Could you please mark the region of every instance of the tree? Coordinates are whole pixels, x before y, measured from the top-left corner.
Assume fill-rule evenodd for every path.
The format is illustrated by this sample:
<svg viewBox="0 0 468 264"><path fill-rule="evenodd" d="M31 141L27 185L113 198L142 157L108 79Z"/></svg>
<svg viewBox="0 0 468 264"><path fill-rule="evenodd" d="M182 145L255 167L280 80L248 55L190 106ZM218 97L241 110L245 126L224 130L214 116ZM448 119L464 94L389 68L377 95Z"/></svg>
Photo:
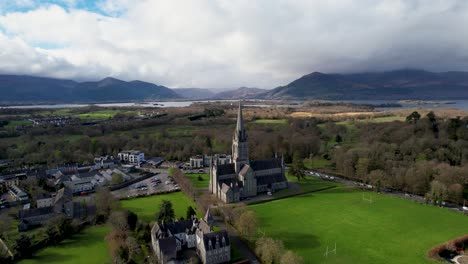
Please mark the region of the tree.
<svg viewBox="0 0 468 264"><path fill-rule="evenodd" d="M196 216L196 213L192 206L190 206L187 208L186 215L186 219L191 219L192 216Z"/></svg>
<svg viewBox="0 0 468 264"><path fill-rule="evenodd" d="M120 184L124 182L124 178L122 174L118 173L113 173L112 175L111 184L114 185Z"/></svg>
<svg viewBox="0 0 468 264"><path fill-rule="evenodd" d="M279 263L282 264L300 264L304 263L304 262L303 258L295 254L294 252L290 251L286 251L281 257Z"/></svg>
<svg viewBox="0 0 468 264"><path fill-rule="evenodd" d="M284 250L284 246L282 241L273 239L268 237L262 237L256 241L255 253L260 259L262 263L266 264L270 264L276 262L276 263L280 261L282 251Z"/></svg>
<svg viewBox="0 0 468 264"><path fill-rule="evenodd" d="M163 200L161 204L160 205L159 211L156 214L156 221L160 223L166 222L170 222L174 220L175 218L175 213L172 204L169 200Z"/></svg>
<svg viewBox="0 0 468 264"><path fill-rule="evenodd" d="M445 198L447 193L447 187L441 182L437 180L435 180L431 182L431 189L430 194L434 204L438 204L441 205Z"/></svg>
<svg viewBox="0 0 468 264"><path fill-rule="evenodd" d="M30 236L29 236L25 234L22 234L16 239L14 249L19 256L22 257L26 257L31 255L31 249L30 251L31 245L32 245Z"/></svg>
<svg viewBox="0 0 468 264"><path fill-rule="evenodd" d="M95 196L97 215L96 217L98 222L103 221L105 221L110 215L112 211L116 210L119 206L119 204L114 197L110 191L106 188L98 188L96 192Z"/></svg>
<svg viewBox="0 0 468 264"><path fill-rule="evenodd" d="M258 221L254 212L250 210L246 210L248 211L244 211L236 221L235 224L236 227L239 232L240 236L247 240L253 237L253 236L256 232L258 224Z"/></svg>
<svg viewBox="0 0 468 264"><path fill-rule="evenodd" d="M416 111L413 112L409 115L406 117L406 121L410 123L416 123L421 117L421 115Z"/></svg>
<svg viewBox="0 0 468 264"><path fill-rule="evenodd" d="M127 220L128 226L130 230L135 230L136 227L138 222L138 215L133 212L129 210L127 210Z"/></svg>
<svg viewBox="0 0 468 264"><path fill-rule="evenodd" d="M4 214L0 214L0 238L5 238L5 235L7 231L11 230L13 222L13 218L8 215L5 212Z"/></svg>
<svg viewBox="0 0 468 264"><path fill-rule="evenodd" d="M335 141L338 143L342 142L342 138L338 133L335 138Z"/></svg>
<svg viewBox="0 0 468 264"><path fill-rule="evenodd" d="M293 157L293 161L292 166L290 170L291 175L297 177L298 181L299 181L304 178L305 178L305 171L304 173L305 167L303 161L298 152L296 152Z"/></svg>
<svg viewBox="0 0 468 264"><path fill-rule="evenodd" d="M126 211L115 211L111 213L111 214L108 221L110 223L114 230L125 232L126 231L129 229L128 222L128 215Z"/></svg>

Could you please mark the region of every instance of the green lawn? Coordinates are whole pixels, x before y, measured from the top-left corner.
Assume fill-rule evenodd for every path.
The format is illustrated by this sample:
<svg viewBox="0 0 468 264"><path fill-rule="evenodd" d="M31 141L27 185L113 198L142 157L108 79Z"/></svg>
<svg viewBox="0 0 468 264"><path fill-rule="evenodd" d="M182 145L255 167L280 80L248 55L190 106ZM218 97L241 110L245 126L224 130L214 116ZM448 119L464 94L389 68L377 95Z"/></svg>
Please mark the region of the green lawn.
<svg viewBox="0 0 468 264"><path fill-rule="evenodd" d="M76 115L76 117L77 117L84 120L105 119L111 119L118 113L123 111L117 110L98 110L100 111L96 111L80 114Z"/></svg>
<svg viewBox="0 0 468 264"><path fill-rule="evenodd" d="M328 167L331 165L331 161L330 161L323 158L314 157L316 158L308 159L304 159L304 164L307 169L311 169L324 168Z"/></svg>
<svg viewBox="0 0 468 264"><path fill-rule="evenodd" d="M370 263L374 264L385 263L435 263L426 258L427 251L434 246L468 233L468 217L456 212L427 205L422 205L400 198L342 187L338 187L330 190L308 194L251 206L256 211L260 221L260 229L270 236L284 241L286 247L298 253L309 263ZM336 241L337 254L324 257L326 248L333 249ZM363 194L368 200L371 196L373 203L363 200Z"/></svg>
<svg viewBox="0 0 468 264"><path fill-rule="evenodd" d="M253 123L260 124L280 124L282 125L287 124L287 119L258 119L253 122Z"/></svg>
<svg viewBox="0 0 468 264"><path fill-rule="evenodd" d="M121 203L122 207L132 211L137 214L139 218L144 220L148 222L154 221L156 212L161 204L162 200L168 200L172 202L175 213L177 218L186 217L186 211L188 206L196 207L193 201L192 201L182 192L174 192L176 193L165 194L139 198L127 200L122 200ZM201 215L198 216L201 217Z"/></svg>
<svg viewBox="0 0 468 264"><path fill-rule="evenodd" d="M28 120L16 120L12 121L8 121L10 122L8 124L3 127L5 128L16 128L18 126L23 126L32 125L32 122Z"/></svg>
<svg viewBox="0 0 468 264"><path fill-rule="evenodd" d="M82 232L73 236L71 239L67 239L56 246L48 247L38 252L33 258L24 260L18 263L25 264L53 263L76 264L96 264L107 263L111 260L108 252L106 241L104 239L109 230L109 226L94 226L86 229Z"/></svg>
<svg viewBox="0 0 468 264"><path fill-rule="evenodd" d="M207 187L209 186L209 175L205 173L188 173L184 175L189 178L193 183L194 186L198 188ZM201 176L203 180L201 181L199 180L199 176Z"/></svg>

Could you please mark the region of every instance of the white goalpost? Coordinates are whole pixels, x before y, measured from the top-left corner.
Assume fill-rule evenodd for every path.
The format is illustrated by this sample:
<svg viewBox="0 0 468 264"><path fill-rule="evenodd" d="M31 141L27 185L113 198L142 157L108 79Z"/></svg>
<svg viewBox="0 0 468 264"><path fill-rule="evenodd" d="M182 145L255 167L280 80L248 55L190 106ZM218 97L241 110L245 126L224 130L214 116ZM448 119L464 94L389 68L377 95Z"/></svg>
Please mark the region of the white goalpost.
<svg viewBox="0 0 468 264"><path fill-rule="evenodd" d="M366 197L363 193L362 195L362 200L370 203L373 203L372 195L370 193L368 197Z"/></svg>
<svg viewBox="0 0 468 264"><path fill-rule="evenodd" d="M337 245L335 241L334 249L333 250L329 250L329 248L327 245L326 250L324 254L325 257L329 257L327 256L332 254L336 255L337 253Z"/></svg>

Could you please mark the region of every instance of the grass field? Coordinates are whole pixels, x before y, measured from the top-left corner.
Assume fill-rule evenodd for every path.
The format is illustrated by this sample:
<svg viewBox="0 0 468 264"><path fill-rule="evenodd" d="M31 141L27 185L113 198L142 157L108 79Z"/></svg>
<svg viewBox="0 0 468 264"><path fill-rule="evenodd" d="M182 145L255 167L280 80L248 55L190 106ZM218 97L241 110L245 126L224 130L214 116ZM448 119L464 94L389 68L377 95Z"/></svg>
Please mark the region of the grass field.
<svg viewBox="0 0 468 264"><path fill-rule="evenodd" d="M449 210L415 203L404 199L342 187L251 206L257 213L261 224L261 228L267 235L284 241L286 248L294 250L304 258L307 263L370 263L374 264L385 263L435 263L426 257L427 251L432 247L454 238L468 233L468 217ZM336 241L338 254L325 257L326 246L333 250ZM363 193L367 198L372 197L373 203L363 200Z"/></svg>
<svg viewBox="0 0 468 264"><path fill-rule="evenodd" d="M95 264L108 263L110 260L108 253L106 242L104 238L109 230L109 227L105 226L94 226L84 230L82 233L74 235L71 239L65 240L58 245L57 246L49 247L39 251L33 258L24 260L18 263L25 264L53 263L70 264Z"/></svg>
<svg viewBox="0 0 468 264"><path fill-rule="evenodd" d="M193 183L194 186L198 188L207 187L208 187L209 183L209 175L205 173L192 173L188 174L188 173L184 175L189 178ZM202 181L198 180L200 175L203 179Z"/></svg>
<svg viewBox="0 0 468 264"><path fill-rule="evenodd" d="M15 121L11 121L5 126L3 127L8 128L16 128L18 126L23 126L32 125L32 122L28 120L13 120Z"/></svg>
<svg viewBox="0 0 468 264"><path fill-rule="evenodd" d="M316 158L309 159L305 159L304 161L304 165L307 169L311 169L324 168L328 167L331 165L331 161L327 160L323 158L319 158L315 157Z"/></svg>
<svg viewBox="0 0 468 264"><path fill-rule="evenodd" d="M165 194L126 200L121 201L122 207L132 211L137 214L139 218L149 222L155 221L155 215L163 199L164 200L168 200L172 202L175 213L177 218L186 217L186 211L188 206L196 207L193 201L192 201L182 192L174 192L176 193ZM201 217L201 215L198 216Z"/></svg>
<svg viewBox="0 0 468 264"><path fill-rule="evenodd" d="M258 119L253 122L253 123L260 124L280 124L282 125L287 124L287 119Z"/></svg>
<svg viewBox="0 0 468 264"><path fill-rule="evenodd" d="M111 119L118 113L123 111L117 110L98 110L100 111L96 111L80 114L76 115L76 117L77 117L84 120L106 119Z"/></svg>

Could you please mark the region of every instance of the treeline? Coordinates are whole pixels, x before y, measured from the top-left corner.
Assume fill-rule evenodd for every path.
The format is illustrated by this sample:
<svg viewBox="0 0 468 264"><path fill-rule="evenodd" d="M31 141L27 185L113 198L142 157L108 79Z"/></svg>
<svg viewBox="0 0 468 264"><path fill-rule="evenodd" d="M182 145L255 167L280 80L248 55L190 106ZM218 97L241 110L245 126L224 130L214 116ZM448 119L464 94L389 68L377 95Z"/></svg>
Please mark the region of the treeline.
<svg viewBox="0 0 468 264"><path fill-rule="evenodd" d="M337 171L347 177L371 184L378 188L386 188L400 190L426 196L430 200L436 203L447 201L461 203L466 196L468 177L468 118L442 119L438 118L431 112L423 118L419 113L415 112L408 116L406 122L372 123L360 123L356 121L355 125L359 131L359 137L354 144L342 145L330 151L330 156ZM345 135L349 132L345 131Z"/></svg>
<svg viewBox="0 0 468 264"><path fill-rule="evenodd" d="M220 116L194 121L188 119L189 114L181 112L154 119L145 120L121 119L91 126L72 126L60 128L52 126L31 128L26 134L16 138L0 139L0 159L6 159L21 160L23 164L46 164L50 166L67 163L89 164L95 156L111 154L115 155L122 149L138 149L144 151L147 156L162 156L169 160L186 160L193 155L205 153L230 153L235 120L235 116ZM293 153L298 151L304 156L318 153L321 145L321 131L315 126L316 120L293 120L288 124L274 127L261 124L248 123L248 129L251 153L252 158L259 159L284 154L287 162L292 160Z"/></svg>

